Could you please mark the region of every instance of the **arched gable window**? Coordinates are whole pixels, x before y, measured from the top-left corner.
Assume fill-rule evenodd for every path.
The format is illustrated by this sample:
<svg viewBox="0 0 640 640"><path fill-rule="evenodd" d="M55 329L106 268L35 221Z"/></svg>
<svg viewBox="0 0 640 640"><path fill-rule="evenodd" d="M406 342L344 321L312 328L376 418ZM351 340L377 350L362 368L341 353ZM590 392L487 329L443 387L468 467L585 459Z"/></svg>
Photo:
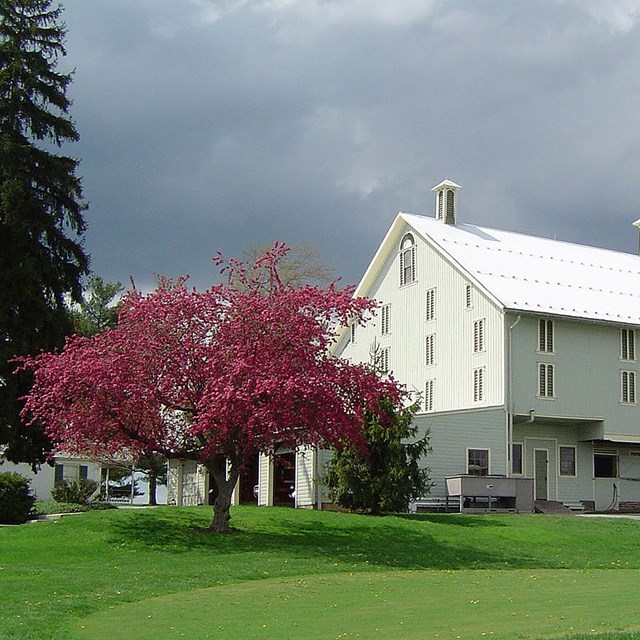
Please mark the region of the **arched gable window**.
<svg viewBox="0 0 640 640"><path fill-rule="evenodd" d="M403 238L400 247L400 287L415 281L416 271L415 265L416 251L414 236L408 232Z"/></svg>

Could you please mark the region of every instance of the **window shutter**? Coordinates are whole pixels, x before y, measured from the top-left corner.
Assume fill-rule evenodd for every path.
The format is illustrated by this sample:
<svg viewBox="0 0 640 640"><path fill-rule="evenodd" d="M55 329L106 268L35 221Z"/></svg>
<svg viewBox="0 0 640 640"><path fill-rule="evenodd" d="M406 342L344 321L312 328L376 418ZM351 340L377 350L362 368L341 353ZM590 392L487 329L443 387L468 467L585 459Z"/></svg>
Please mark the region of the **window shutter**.
<svg viewBox="0 0 640 640"><path fill-rule="evenodd" d="M553 397L554 393L554 369L553 365L546 365L547 391L546 395L549 397Z"/></svg>

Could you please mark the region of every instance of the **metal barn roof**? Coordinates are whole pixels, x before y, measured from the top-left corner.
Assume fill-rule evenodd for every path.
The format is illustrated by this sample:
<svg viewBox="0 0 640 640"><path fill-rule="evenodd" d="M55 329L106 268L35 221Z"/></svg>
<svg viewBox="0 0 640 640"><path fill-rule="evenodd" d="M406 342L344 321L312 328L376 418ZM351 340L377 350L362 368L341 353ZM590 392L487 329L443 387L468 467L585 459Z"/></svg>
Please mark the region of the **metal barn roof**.
<svg viewBox="0 0 640 640"><path fill-rule="evenodd" d="M640 257L630 254L467 224L449 225L430 217L402 213L397 216L414 228L416 232L439 247L508 310L539 313L626 324L640 325Z"/></svg>

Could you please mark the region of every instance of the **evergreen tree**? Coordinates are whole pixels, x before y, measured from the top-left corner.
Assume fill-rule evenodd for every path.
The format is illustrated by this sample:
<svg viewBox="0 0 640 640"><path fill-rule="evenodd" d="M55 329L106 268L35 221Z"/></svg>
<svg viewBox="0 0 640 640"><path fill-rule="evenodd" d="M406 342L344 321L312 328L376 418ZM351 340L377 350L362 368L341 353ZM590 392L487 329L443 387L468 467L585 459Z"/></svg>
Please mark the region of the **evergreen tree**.
<svg viewBox="0 0 640 640"><path fill-rule="evenodd" d="M430 489L429 469L419 467L419 461L429 450L428 435L416 441L417 428L411 422L419 407L418 402L401 410L388 401L383 401L381 406L388 419L381 421L381 413L369 412L363 431L368 450L348 445L334 452L324 477L332 501L347 509L374 514L394 512L406 512L411 501L425 496Z"/></svg>
<svg viewBox="0 0 640 640"><path fill-rule="evenodd" d="M80 280L88 267L88 259L80 242L85 228L81 181L75 174L79 161L53 152L65 143L77 140L78 134L68 115L70 100L65 96L72 76L56 72L58 59L64 55L65 24L60 20L61 8L48 0L0 0L0 443L6 445L5 456L14 461L41 462L50 444L43 433L34 428L24 429L19 419L20 399L30 388L31 376L23 372L13 377L12 356L58 348L72 329L65 302L69 298L81 300Z"/></svg>
<svg viewBox="0 0 640 640"><path fill-rule="evenodd" d="M88 289L83 293L82 300L77 304L73 304L69 311L75 333L85 336L90 336L117 326L118 310L117 296L124 290L120 282L106 282L99 276L93 275L88 278Z"/></svg>

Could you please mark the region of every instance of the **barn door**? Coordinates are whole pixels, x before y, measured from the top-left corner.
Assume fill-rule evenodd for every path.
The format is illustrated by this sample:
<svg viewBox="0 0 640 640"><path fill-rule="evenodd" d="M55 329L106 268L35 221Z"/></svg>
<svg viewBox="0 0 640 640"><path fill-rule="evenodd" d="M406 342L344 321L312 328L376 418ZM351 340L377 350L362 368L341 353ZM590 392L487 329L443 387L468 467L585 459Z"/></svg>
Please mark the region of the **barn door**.
<svg viewBox="0 0 640 640"><path fill-rule="evenodd" d="M548 500L548 450L544 449L534 449L534 472L535 500Z"/></svg>

